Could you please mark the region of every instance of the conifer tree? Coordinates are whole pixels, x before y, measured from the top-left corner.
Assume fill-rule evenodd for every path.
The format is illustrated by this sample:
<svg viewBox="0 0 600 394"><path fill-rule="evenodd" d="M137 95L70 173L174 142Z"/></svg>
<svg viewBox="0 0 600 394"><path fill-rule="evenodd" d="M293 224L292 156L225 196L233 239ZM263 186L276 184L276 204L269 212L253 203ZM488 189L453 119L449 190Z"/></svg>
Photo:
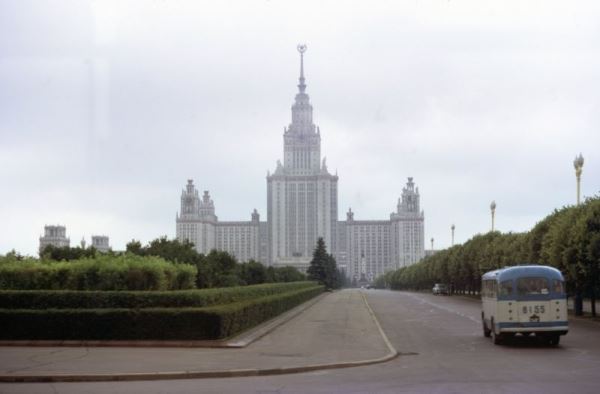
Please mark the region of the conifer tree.
<svg viewBox="0 0 600 394"><path fill-rule="evenodd" d="M313 257L308 270L308 279L317 281L328 289L338 288L338 276L337 265L334 257L327 253L325 243L322 237L317 240L317 245L313 253Z"/></svg>

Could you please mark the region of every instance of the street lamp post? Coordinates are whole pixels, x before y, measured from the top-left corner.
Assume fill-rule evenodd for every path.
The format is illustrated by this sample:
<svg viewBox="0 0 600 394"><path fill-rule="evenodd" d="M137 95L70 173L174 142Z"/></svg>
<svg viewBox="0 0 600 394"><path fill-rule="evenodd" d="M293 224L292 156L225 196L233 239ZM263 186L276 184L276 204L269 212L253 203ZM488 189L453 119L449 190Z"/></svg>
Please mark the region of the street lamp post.
<svg viewBox="0 0 600 394"><path fill-rule="evenodd" d="M434 247L434 239L432 236L431 241L431 249L433 253Z"/></svg>
<svg viewBox="0 0 600 394"><path fill-rule="evenodd" d="M451 246L454 246L454 238L455 226L453 223L451 226Z"/></svg>
<svg viewBox="0 0 600 394"><path fill-rule="evenodd" d="M573 163L575 170L576 175L577 193L577 205L580 205L580 180L582 172L582 168L584 163L584 159L581 153L577 156L576 156ZM575 310L575 315L579 316L583 315L583 299L581 291L576 291L575 296L574 304Z"/></svg>
<svg viewBox="0 0 600 394"><path fill-rule="evenodd" d="M581 204L580 203L580 181L582 172L582 168L584 163L584 159L581 153L577 156L573 162L576 174L577 192L577 205Z"/></svg>
<svg viewBox="0 0 600 394"><path fill-rule="evenodd" d="M495 226L495 215L496 205L495 201L492 201L490 205L491 212L491 216L492 222L491 230L493 233Z"/></svg>

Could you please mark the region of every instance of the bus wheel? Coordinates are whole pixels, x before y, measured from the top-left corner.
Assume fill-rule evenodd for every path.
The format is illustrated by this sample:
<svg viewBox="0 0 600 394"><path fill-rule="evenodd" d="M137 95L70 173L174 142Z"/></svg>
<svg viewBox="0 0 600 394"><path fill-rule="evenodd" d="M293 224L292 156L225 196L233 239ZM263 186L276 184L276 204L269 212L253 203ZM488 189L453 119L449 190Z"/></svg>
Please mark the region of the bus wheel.
<svg viewBox="0 0 600 394"><path fill-rule="evenodd" d="M495 345L500 345L502 342L503 338L501 334L497 333L496 334L495 326L493 318L492 317L491 324L491 334L492 340Z"/></svg>
<svg viewBox="0 0 600 394"><path fill-rule="evenodd" d="M549 335L547 338L547 343L551 346L558 346L560 342L560 336L558 335Z"/></svg>
<svg viewBox="0 0 600 394"><path fill-rule="evenodd" d="M491 336L491 330L487 328L483 314L482 315L482 320L483 334L486 338Z"/></svg>

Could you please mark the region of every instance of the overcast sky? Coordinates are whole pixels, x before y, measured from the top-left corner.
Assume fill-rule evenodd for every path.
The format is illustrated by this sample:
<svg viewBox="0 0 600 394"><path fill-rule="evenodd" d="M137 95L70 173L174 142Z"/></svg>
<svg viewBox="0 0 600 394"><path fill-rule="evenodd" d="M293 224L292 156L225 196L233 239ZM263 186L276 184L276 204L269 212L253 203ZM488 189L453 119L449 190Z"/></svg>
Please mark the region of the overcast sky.
<svg viewBox="0 0 600 394"><path fill-rule="evenodd" d="M450 246L450 225L456 224L456 242L463 242L477 233L490 231L490 201L497 201L496 227L503 232L527 230L553 210L575 202L576 194L573 160L581 151L585 159L581 185L584 197L600 193L600 2L596 1L308 1L0 1L0 255L14 248L24 254L35 254L45 224L65 224L73 245L95 233L109 235L112 248L120 251L131 238L146 242L162 235L174 237L180 193L188 178L193 178L199 190L210 190L219 220L248 220L255 207L266 221L266 175L283 155L283 127L289 124L299 69L298 43L306 43L305 66L307 83L328 166L339 174L339 218L352 206L356 219L388 219L409 176L413 177L421 193L421 206L425 213L426 246L433 236L436 249Z"/></svg>

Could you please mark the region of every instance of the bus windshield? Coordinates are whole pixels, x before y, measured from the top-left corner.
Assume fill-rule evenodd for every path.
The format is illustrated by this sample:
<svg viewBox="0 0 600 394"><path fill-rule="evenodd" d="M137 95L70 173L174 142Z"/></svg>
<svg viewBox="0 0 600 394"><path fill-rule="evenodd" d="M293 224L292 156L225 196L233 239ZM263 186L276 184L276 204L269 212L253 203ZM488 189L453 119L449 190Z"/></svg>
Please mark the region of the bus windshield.
<svg viewBox="0 0 600 394"><path fill-rule="evenodd" d="M525 277L517 279L517 290L519 295L530 295L549 294L549 289L548 279L541 277Z"/></svg>

